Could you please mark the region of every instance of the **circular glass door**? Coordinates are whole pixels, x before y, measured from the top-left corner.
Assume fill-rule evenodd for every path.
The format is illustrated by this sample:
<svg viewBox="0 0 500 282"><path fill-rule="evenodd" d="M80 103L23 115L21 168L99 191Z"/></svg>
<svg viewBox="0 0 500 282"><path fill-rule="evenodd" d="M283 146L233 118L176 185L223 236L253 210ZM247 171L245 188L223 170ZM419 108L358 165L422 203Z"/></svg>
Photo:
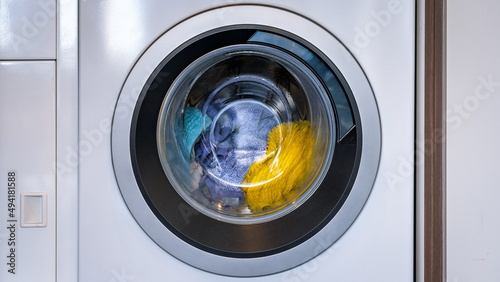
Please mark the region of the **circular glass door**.
<svg viewBox="0 0 500 282"><path fill-rule="evenodd" d="M157 131L158 148L163 169L173 187L184 200L200 212L216 219L235 224L253 224L273 220L287 214L299 206L313 194L328 169L335 146L335 121L333 108L327 90L309 67L290 54L276 48L254 44L238 44L220 48L210 52L190 64L176 79L167 92L161 107Z"/></svg>

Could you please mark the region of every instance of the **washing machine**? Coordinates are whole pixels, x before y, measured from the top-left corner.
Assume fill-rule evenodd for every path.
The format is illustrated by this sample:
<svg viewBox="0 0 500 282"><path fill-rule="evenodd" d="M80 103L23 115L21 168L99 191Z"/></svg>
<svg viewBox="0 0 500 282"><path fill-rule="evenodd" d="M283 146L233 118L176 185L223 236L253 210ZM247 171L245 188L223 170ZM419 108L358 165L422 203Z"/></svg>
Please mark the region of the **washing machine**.
<svg viewBox="0 0 500 282"><path fill-rule="evenodd" d="M415 71L415 3L411 1L143 1L80 1L79 6L79 80L78 281L232 281L242 279L261 281L412 281L414 276L414 179L413 175Z"/></svg>

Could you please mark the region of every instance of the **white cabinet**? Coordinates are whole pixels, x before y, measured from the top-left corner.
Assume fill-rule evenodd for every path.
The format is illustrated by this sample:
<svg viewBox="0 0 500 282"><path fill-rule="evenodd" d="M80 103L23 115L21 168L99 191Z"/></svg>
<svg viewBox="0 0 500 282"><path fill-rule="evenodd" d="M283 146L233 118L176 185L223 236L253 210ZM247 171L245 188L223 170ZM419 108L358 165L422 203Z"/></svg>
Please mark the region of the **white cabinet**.
<svg viewBox="0 0 500 282"><path fill-rule="evenodd" d="M2 0L0 3L0 60L27 59L55 59L56 55L56 0Z"/></svg>
<svg viewBox="0 0 500 282"><path fill-rule="evenodd" d="M500 19L497 14L500 9L500 2L487 0L475 1L448 1L447 6L447 163L446 219L447 223L446 237L447 255L446 261L447 277L448 282L476 281L489 282L499 281L500 273L500 204L500 172L500 151L499 147L500 131L500 52L500 40L497 35L500 27Z"/></svg>
<svg viewBox="0 0 500 282"><path fill-rule="evenodd" d="M0 258L4 263L0 263L0 281L18 282L33 281L44 282L55 281L56 223L55 211L56 191L56 101L55 62L49 61L0 61Z"/></svg>

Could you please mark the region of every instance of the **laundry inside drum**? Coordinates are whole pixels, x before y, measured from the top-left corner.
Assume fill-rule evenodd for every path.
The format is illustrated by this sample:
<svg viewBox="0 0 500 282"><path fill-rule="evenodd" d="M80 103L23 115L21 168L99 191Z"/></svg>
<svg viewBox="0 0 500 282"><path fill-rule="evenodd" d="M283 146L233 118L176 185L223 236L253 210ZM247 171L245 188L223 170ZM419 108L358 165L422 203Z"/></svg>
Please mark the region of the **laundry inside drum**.
<svg viewBox="0 0 500 282"><path fill-rule="evenodd" d="M269 221L285 215L292 211L310 196L320 184L322 176L327 170L335 142L335 124L333 110L326 91L316 76L302 62L282 51L266 46L245 44L221 48L198 59L183 71L170 88L163 102L158 124L158 147L163 169L172 185L185 201L201 212L214 218L232 223L247 224Z"/></svg>

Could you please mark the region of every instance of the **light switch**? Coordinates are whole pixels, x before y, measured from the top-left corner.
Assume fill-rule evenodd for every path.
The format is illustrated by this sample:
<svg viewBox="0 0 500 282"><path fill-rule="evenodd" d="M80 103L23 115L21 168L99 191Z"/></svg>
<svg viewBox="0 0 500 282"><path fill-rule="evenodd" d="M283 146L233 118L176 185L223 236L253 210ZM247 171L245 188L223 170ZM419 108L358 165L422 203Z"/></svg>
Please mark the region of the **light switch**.
<svg viewBox="0 0 500 282"><path fill-rule="evenodd" d="M25 192L21 194L21 227L47 227L47 197L45 192Z"/></svg>

